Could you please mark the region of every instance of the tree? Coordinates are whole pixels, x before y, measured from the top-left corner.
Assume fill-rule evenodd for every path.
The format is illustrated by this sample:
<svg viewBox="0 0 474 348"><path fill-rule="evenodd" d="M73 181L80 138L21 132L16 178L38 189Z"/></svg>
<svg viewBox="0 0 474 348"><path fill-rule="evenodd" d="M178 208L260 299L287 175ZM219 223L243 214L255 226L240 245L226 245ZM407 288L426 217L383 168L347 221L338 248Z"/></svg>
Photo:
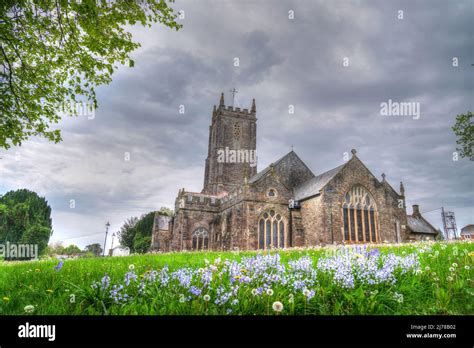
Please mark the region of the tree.
<svg viewBox="0 0 474 348"><path fill-rule="evenodd" d="M168 4L171 0L112 1L100 0L83 0L79 1L55 0L32 1L26 0L2 0L0 5L0 148L8 149L12 145L19 145L31 136L38 135L55 142L61 141L60 129L50 129L51 124L59 122L62 113L73 115L79 115L78 104L93 109L97 108L97 102L95 90L97 86L110 83L112 75L118 64L127 64L133 68L134 63L129 54L141 45L132 40L132 34L125 29L129 25L139 24L145 26L158 22L168 27L178 30L182 27L175 21L176 15Z"/></svg>
<svg viewBox="0 0 474 348"><path fill-rule="evenodd" d="M473 150L474 140L474 127L473 114L469 111L465 114L461 114L456 116L456 123L452 128L458 139L456 142L460 147L456 150L460 152L460 156L469 158L472 162L474 159L474 154Z"/></svg>
<svg viewBox="0 0 474 348"><path fill-rule="evenodd" d="M71 244L65 248L64 249L64 253L67 255L72 255L81 253L81 249L76 245Z"/></svg>
<svg viewBox="0 0 474 348"><path fill-rule="evenodd" d="M19 189L21 190L11 191L0 197L0 244L6 243L37 244L39 254L43 253L53 232L52 230L51 209L46 200L35 193L26 189Z"/></svg>
<svg viewBox="0 0 474 348"><path fill-rule="evenodd" d="M96 256L101 256L103 251L103 250L100 244L99 243L95 243L86 246L84 251L87 253L87 252L91 252L92 253Z"/></svg>
<svg viewBox="0 0 474 348"><path fill-rule="evenodd" d="M135 226L139 218L135 217L130 217L132 218L127 219L117 234L121 245L125 247L129 247L131 252L132 250L133 252L133 241L135 237L136 229L135 231Z"/></svg>

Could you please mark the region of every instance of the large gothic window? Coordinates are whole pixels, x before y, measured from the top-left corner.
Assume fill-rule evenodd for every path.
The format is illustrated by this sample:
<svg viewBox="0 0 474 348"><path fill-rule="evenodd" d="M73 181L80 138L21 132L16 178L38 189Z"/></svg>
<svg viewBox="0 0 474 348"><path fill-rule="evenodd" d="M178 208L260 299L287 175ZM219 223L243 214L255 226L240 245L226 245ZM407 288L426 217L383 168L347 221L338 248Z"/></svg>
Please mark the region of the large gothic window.
<svg viewBox="0 0 474 348"><path fill-rule="evenodd" d="M344 236L345 241L353 243L360 243L377 242L378 238L377 223L377 213L375 201L370 193L363 187L358 185L357 185L351 188L344 197L342 208L343 210Z"/></svg>
<svg viewBox="0 0 474 348"><path fill-rule="evenodd" d="M209 234L207 230L203 227L199 227L193 232L192 237L192 249L195 250L199 250L208 249Z"/></svg>
<svg viewBox="0 0 474 348"><path fill-rule="evenodd" d="M260 249L283 248L287 246L287 234L285 226L285 222L282 216L273 210L268 211L270 212L266 212L259 218L258 237L258 248Z"/></svg>

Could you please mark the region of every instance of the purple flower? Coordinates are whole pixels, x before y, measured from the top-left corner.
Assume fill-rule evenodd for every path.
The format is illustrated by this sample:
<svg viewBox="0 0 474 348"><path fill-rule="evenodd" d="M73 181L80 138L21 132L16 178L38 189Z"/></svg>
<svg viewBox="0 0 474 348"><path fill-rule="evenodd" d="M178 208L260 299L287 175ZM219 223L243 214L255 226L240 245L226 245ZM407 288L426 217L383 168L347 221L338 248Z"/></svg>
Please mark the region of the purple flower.
<svg viewBox="0 0 474 348"><path fill-rule="evenodd" d="M55 266L54 268L58 273L62 268L64 263L65 262L61 261L58 263L59 264Z"/></svg>

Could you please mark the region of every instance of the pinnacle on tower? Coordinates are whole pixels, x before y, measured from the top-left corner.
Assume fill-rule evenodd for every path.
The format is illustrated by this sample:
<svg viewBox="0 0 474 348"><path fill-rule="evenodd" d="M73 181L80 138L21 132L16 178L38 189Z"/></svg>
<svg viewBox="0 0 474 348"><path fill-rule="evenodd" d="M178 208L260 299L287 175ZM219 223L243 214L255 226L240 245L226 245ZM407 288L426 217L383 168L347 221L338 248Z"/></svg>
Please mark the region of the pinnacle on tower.
<svg viewBox="0 0 474 348"><path fill-rule="evenodd" d="M400 183L400 192L401 196L405 196L405 191L404 186L402 180Z"/></svg>
<svg viewBox="0 0 474 348"><path fill-rule="evenodd" d="M220 99L220 103L219 106L224 106L224 94L222 91Z"/></svg>
<svg viewBox="0 0 474 348"><path fill-rule="evenodd" d="M251 111L252 113L256 113L256 107L255 100L254 98L252 102Z"/></svg>

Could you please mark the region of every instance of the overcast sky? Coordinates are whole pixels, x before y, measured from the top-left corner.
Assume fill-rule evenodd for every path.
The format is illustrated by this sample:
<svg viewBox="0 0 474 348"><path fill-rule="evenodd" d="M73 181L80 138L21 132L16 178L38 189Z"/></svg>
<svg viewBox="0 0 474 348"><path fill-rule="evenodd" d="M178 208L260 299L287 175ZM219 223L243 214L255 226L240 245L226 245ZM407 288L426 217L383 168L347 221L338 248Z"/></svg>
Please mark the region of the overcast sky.
<svg viewBox="0 0 474 348"><path fill-rule="evenodd" d="M472 20L474 13L473 1L294 1L201 1L178 1L172 6L177 10L184 10L183 29L177 32L158 25L151 28L132 28L133 36L143 46L133 54L135 68L122 67L114 74L112 84L98 88L99 108L93 117L65 118L61 123L63 143L54 144L38 138L31 139L21 146L0 152L0 194L25 187L45 197L51 205L54 231L51 241L63 240L66 245L74 243L81 247L91 243L103 243L106 222L111 221L111 232L118 231L126 218L140 215L164 206L172 208L179 188L200 192L202 187L212 106L218 103L220 91L226 92L226 104L231 104L230 88L238 89L234 105L247 108L255 97L257 105L257 148L260 170L290 151L292 145L299 156L317 174L342 164L346 153L355 148L359 157L378 179L383 172L394 188L398 190L400 180L404 182L409 213L416 202L423 213L443 206L455 212L459 228L474 221L473 163L465 159L453 160L456 139L451 129L456 115L474 109L473 80L474 46ZM420 117L380 115L380 104L390 99L395 102L414 102L420 104ZM441 227L440 210L425 215L435 225ZM185 105L185 114L179 114L179 105ZM288 112L289 104L294 106L294 115ZM453 57L457 57L459 64L453 68ZM235 58L239 58L240 67L234 67ZM289 19L289 11L294 11L294 19ZM128 151L131 160L124 160Z"/></svg>

